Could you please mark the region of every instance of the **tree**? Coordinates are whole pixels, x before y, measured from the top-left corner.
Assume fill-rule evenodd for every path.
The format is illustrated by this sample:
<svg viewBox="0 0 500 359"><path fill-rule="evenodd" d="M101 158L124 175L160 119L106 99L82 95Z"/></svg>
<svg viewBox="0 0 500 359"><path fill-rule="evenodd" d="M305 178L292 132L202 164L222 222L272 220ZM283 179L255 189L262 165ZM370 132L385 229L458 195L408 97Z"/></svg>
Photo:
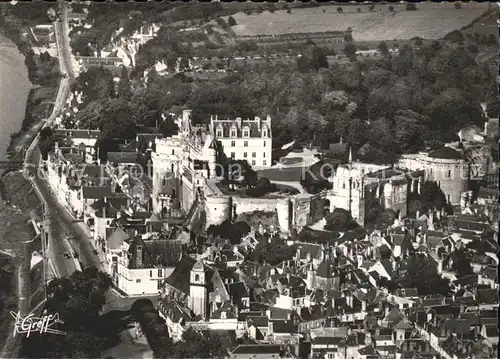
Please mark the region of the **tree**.
<svg viewBox="0 0 500 359"><path fill-rule="evenodd" d="M107 323L99 314L105 300L104 295L111 286L112 281L109 275L98 270L94 267L89 267L80 272L74 272L70 277L55 279L48 283L47 288L48 297L46 307L50 314L59 313L64 324L60 329L67 332L67 336L47 336L43 334L31 336L24 341L22 351L24 357L82 358L81 357L95 358L99 357L109 335Z"/></svg>
<svg viewBox="0 0 500 359"><path fill-rule="evenodd" d="M122 68L120 80L118 87L118 96L126 99L130 99L132 93L130 81L127 68L123 65Z"/></svg>
<svg viewBox="0 0 500 359"><path fill-rule="evenodd" d="M497 118L499 117L500 109L500 105L498 100L496 99L493 100L488 102L487 105L486 111L489 118Z"/></svg>
<svg viewBox="0 0 500 359"><path fill-rule="evenodd" d="M235 19L231 16L228 19L228 25L231 27L237 25L237 23Z"/></svg>
<svg viewBox="0 0 500 359"><path fill-rule="evenodd" d="M48 156L49 153L54 149L55 143L56 142L54 138L55 137L49 137L44 140L39 142L39 147L42 157L43 160L47 160Z"/></svg>
<svg viewBox="0 0 500 359"><path fill-rule="evenodd" d="M447 205L446 197L436 182L430 181L426 181L422 187L420 196L419 200L421 205L420 212L422 213L426 213L430 210L434 210L434 208L440 210Z"/></svg>
<svg viewBox="0 0 500 359"><path fill-rule="evenodd" d="M436 264L432 262L426 255L420 254L415 254L405 258L399 260L396 267L396 272L399 284L401 287L410 288L417 288L419 295L438 294L447 296L450 293L449 282L443 278L438 274Z"/></svg>
<svg viewBox="0 0 500 359"><path fill-rule="evenodd" d="M271 265L277 265L283 262L283 261L292 260L296 254L296 246L289 246L278 238L272 238L270 242L266 237L257 244L253 252L251 252L248 258L251 261L259 263L267 263Z"/></svg>
<svg viewBox="0 0 500 359"><path fill-rule="evenodd" d="M324 228L325 230L338 231L346 231L360 227L354 219L353 219L351 215L347 210L339 208L335 208L333 212L332 212L325 218L327 223Z"/></svg>
<svg viewBox="0 0 500 359"><path fill-rule="evenodd" d="M467 46L467 50L472 53L475 54L477 54L478 50L478 47L474 44L470 44Z"/></svg>
<svg viewBox="0 0 500 359"><path fill-rule="evenodd" d="M389 53L389 50L386 42L381 42L378 46L378 48L377 48L380 53L385 56Z"/></svg>
<svg viewBox="0 0 500 359"><path fill-rule="evenodd" d="M389 6L389 8L388 8L390 12L394 12L394 10L395 10L393 6L391 6L393 5Z"/></svg>
<svg viewBox="0 0 500 359"><path fill-rule="evenodd" d="M159 127L160 131L165 137L169 137L178 133L179 129L178 125L174 122L174 120L172 116L166 116L160 123Z"/></svg>
<svg viewBox="0 0 500 359"><path fill-rule="evenodd" d="M56 140L54 138L52 129L48 127L44 127L40 132L39 143L39 147L42 157L43 160L47 160L48 156L48 155L54 148Z"/></svg>
<svg viewBox="0 0 500 359"><path fill-rule="evenodd" d="M107 157L108 152L115 152L119 151L119 147L118 143L116 139L111 137L108 133L101 133L97 139L94 147L96 151L98 159L103 163L106 163Z"/></svg>
<svg viewBox="0 0 500 359"><path fill-rule="evenodd" d="M118 98L107 102L101 115L101 122L100 126L101 130L107 137L121 139L133 139L136 135L136 123L137 117L129 103L123 98Z"/></svg>
<svg viewBox="0 0 500 359"><path fill-rule="evenodd" d="M463 248L456 250L450 254L450 258L452 261L452 270L457 273L457 276L460 277L473 273L473 270L471 266L471 259Z"/></svg>
<svg viewBox="0 0 500 359"><path fill-rule="evenodd" d="M344 48L344 52L347 57L351 59L355 59L356 55L356 51L357 51L355 43L349 42L345 44Z"/></svg>
<svg viewBox="0 0 500 359"><path fill-rule="evenodd" d="M406 8L407 11L413 11L417 10L416 4L412 3L407 3Z"/></svg>
<svg viewBox="0 0 500 359"><path fill-rule="evenodd" d="M450 41L454 43L463 43L465 40L465 38L461 31L457 30L455 30L445 35L444 39L448 41Z"/></svg>
<svg viewBox="0 0 500 359"><path fill-rule="evenodd" d="M358 7L357 10L358 13L361 13L362 12L361 8Z"/></svg>
<svg viewBox="0 0 500 359"><path fill-rule="evenodd" d="M210 335L209 340L203 335L197 332L193 329L190 328L182 333L182 341L177 342L171 346L168 350L167 356L163 356L166 358L193 358L206 357L222 359L227 356L227 351L223 346L218 335Z"/></svg>
<svg viewBox="0 0 500 359"><path fill-rule="evenodd" d="M303 72L307 72L311 70L318 70L321 68L328 68L328 62L327 57L323 49L319 48L320 47L314 45L310 45L303 53L301 57L297 59L299 71Z"/></svg>
<svg viewBox="0 0 500 359"><path fill-rule="evenodd" d="M430 119L424 116L418 114L410 110L401 110L396 113L394 119L396 131L395 132L395 142L400 149L400 153L413 153L424 149L424 137L426 125L430 124Z"/></svg>
<svg viewBox="0 0 500 359"><path fill-rule="evenodd" d="M338 13L343 13L343 11L342 7L338 7L337 9Z"/></svg>
<svg viewBox="0 0 500 359"><path fill-rule="evenodd" d="M225 239L228 239L231 243L236 245L241 243L241 239L249 233L251 229L249 225L245 222L240 222L232 223L228 220L226 220L218 225L210 225L207 230L207 234Z"/></svg>

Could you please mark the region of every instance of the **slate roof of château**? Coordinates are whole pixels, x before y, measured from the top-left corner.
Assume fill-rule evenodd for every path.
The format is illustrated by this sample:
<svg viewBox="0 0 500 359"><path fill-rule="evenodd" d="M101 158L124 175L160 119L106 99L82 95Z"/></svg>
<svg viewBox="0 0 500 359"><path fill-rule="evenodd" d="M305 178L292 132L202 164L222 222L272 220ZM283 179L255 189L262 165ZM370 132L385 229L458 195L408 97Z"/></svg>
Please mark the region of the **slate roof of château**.
<svg viewBox="0 0 500 359"><path fill-rule="evenodd" d="M463 159L463 154L458 151L452 148L447 146L443 146L443 147L437 149L429 153L428 157L440 159L447 159L458 160Z"/></svg>

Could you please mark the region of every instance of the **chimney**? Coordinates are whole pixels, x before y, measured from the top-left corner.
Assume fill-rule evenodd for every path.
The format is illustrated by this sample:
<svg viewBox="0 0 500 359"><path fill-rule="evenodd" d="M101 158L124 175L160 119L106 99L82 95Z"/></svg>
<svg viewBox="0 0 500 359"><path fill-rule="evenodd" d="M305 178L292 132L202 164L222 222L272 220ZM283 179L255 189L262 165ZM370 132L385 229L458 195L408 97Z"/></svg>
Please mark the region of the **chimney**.
<svg viewBox="0 0 500 359"><path fill-rule="evenodd" d="M141 246L140 244L136 246L136 266L137 268L141 268L143 264L143 257L142 244Z"/></svg>
<svg viewBox="0 0 500 359"><path fill-rule="evenodd" d="M54 144L55 148L55 153L58 153L59 151L59 145L58 141L55 141L55 146Z"/></svg>
<svg viewBox="0 0 500 359"><path fill-rule="evenodd" d="M420 211L417 210L416 213L416 218L417 220L420 216Z"/></svg>

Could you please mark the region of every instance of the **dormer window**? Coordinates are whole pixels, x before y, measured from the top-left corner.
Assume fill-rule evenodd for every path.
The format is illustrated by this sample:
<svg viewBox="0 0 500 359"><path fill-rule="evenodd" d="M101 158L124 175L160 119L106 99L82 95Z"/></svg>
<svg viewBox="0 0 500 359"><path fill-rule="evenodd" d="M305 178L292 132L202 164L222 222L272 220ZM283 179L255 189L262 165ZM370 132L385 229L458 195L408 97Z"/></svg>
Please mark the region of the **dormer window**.
<svg viewBox="0 0 500 359"><path fill-rule="evenodd" d="M268 137L268 132L267 128L263 128L262 132L262 136L264 137Z"/></svg>
<svg viewBox="0 0 500 359"><path fill-rule="evenodd" d="M221 130L217 130L217 132L216 136L218 137L222 137L223 133L223 131Z"/></svg>
<svg viewBox="0 0 500 359"><path fill-rule="evenodd" d="M245 127L243 130L243 137L249 137L250 135L250 131L248 127Z"/></svg>
<svg viewBox="0 0 500 359"><path fill-rule="evenodd" d="M237 131L235 129L231 129L231 134L230 132L231 137L237 137Z"/></svg>

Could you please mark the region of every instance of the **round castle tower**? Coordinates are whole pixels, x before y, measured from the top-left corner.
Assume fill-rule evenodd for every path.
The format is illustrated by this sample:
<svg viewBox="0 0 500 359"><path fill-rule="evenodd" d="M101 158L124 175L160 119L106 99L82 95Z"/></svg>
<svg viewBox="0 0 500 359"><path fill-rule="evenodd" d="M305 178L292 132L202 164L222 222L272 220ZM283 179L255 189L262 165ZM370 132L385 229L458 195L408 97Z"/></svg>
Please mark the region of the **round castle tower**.
<svg viewBox="0 0 500 359"><path fill-rule="evenodd" d="M213 224L219 224L226 220L232 220L233 208L232 201L232 197L228 196L206 196L205 199L206 222L207 227Z"/></svg>
<svg viewBox="0 0 500 359"><path fill-rule="evenodd" d="M461 152L453 148L446 146L444 146L432 152L427 156L426 171L426 179L428 180L437 182L439 186L445 195L446 199L453 205L460 204L462 192L467 190L469 175L469 166Z"/></svg>
<svg viewBox="0 0 500 359"><path fill-rule="evenodd" d="M282 232L286 233L290 232L292 225L292 218L293 214L292 207L292 202L288 197L283 199L278 199L276 204L276 208L278 219L279 225Z"/></svg>

